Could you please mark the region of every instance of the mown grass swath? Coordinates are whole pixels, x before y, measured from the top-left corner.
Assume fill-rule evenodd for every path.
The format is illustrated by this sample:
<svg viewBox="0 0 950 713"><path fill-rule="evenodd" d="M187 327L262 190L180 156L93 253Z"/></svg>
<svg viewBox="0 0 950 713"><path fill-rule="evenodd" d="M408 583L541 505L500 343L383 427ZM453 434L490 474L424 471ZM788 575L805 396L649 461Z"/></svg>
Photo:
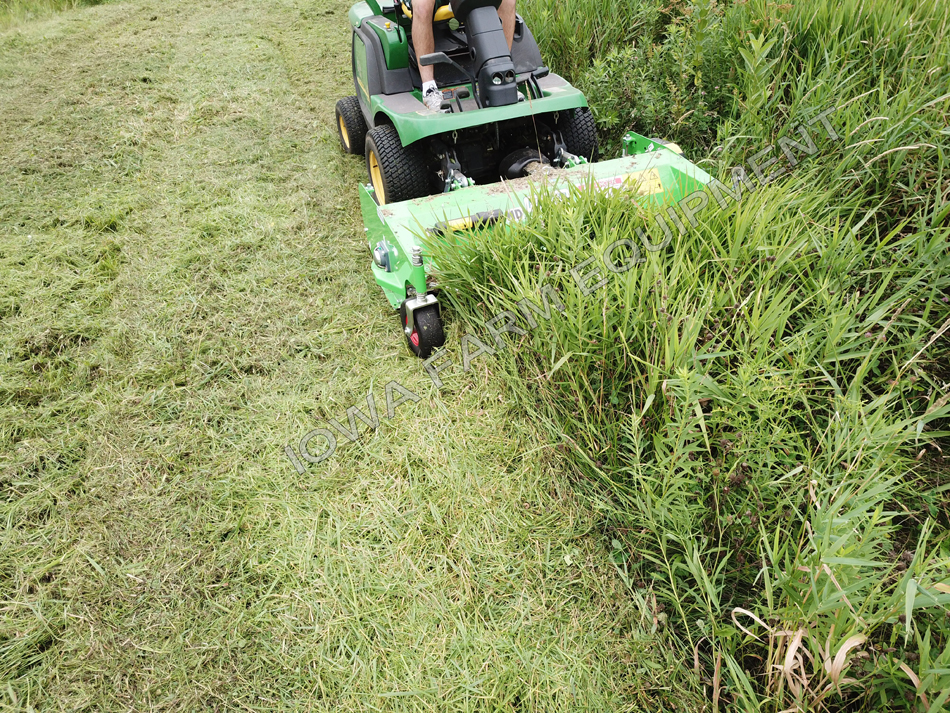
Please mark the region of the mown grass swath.
<svg viewBox="0 0 950 713"><path fill-rule="evenodd" d="M460 380L438 392L406 348L370 275L355 186L365 178L365 163L339 153L333 110L338 97L352 90L345 0L326 3L164 0L159 6L126 1L47 17L0 35L0 281L0 710L121 711L274 710L341 711L612 711L702 706L700 689L683 671L689 664L649 633L650 621L626 595L597 531L595 515L572 493L559 456L541 448L534 420L512 409L505 384L487 377L475 387ZM298 474L283 448L394 378L423 399L320 465Z"/></svg>
<svg viewBox="0 0 950 713"><path fill-rule="evenodd" d="M743 162L828 106L836 138L824 138L815 156L721 212L711 199L697 226L659 251L647 250L635 231L646 228L653 247L664 242L650 209L633 207L632 196L576 191L567 198L540 195L526 223L466 236L448 251L435 246L447 294L472 328L524 298L538 301L543 284L556 285L565 310L514 344L503 357L512 386L550 418L551 437L570 449L586 489L606 515L617 565L636 599L708 679L714 707L749 710L832 709L854 704L886 710L941 710L950 694L950 588L947 530L947 476L941 458L946 436L950 278L948 176L948 10L924 3L800 3L773 22L774 7L754 2L716 12L764 31L739 39L734 94L740 111L721 127L709 165L724 169ZM640 262L585 298L568 271L623 237L638 245Z"/></svg>

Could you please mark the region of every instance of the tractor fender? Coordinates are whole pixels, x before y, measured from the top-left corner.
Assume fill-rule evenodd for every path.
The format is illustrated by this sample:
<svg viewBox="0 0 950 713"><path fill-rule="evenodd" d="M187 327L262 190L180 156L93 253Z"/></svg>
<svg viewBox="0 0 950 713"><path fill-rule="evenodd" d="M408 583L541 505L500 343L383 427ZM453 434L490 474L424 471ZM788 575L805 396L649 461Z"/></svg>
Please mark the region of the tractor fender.
<svg viewBox="0 0 950 713"><path fill-rule="evenodd" d="M529 120L533 116L551 115L588 106L583 94L558 75L550 73L538 80L538 84L545 94L542 98L499 107L487 107L473 110L474 100L465 100L471 103L469 109L463 112L433 114L426 109L413 91L387 95L379 94L372 96L366 122L375 126L385 122L396 126L402 144L406 146L433 136L485 126L498 125L502 128L508 122L514 120Z"/></svg>
<svg viewBox="0 0 950 713"><path fill-rule="evenodd" d="M363 21L360 26L353 29L352 48L353 74L356 93L368 125L372 128L376 125L371 110L371 96L397 94L413 91L409 68L389 69L386 65L382 43L377 33L368 26L371 21L379 19L386 20L381 16L374 16Z"/></svg>

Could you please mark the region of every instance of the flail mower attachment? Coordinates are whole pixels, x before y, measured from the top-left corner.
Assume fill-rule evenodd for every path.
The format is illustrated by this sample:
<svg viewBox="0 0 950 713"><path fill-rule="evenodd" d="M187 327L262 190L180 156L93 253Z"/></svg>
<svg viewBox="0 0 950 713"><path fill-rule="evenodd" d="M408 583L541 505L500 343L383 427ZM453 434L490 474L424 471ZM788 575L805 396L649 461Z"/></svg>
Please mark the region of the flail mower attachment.
<svg viewBox="0 0 950 713"><path fill-rule="evenodd" d="M638 152L621 158L593 164L585 163L564 169L535 171L527 177L481 186L476 186L400 202L378 205L372 183L360 185L359 192L366 235L372 255L372 272L392 307L398 311L409 349L422 359L443 345L445 340L434 274L436 266L426 253L424 237L446 235L452 231L488 227L504 220L520 221L532 210L531 197L543 187L554 192L568 193L570 186L584 187L592 183L597 190L610 191L628 187L638 201L662 204L675 202L704 187L712 178L682 156L677 147L631 133L624 138L625 151Z"/></svg>

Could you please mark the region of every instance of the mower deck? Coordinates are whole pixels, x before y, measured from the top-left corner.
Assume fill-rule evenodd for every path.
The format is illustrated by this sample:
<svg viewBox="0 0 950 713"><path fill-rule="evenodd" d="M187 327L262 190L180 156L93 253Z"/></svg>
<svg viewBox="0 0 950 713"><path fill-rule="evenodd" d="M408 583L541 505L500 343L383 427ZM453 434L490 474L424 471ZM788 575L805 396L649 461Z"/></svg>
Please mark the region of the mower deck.
<svg viewBox="0 0 950 713"><path fill-rule="evenodd" d="M391 305L397 309L411 294L427 295L427 275L435 266L422 255L424 235L495 222L502 217L518 221L532 209L531 198L542 186L566 193L571 186L583 186L592 181L602 190L611 190L626 186L636 189L638 201L658 204L677 201L708 183L712 177L674 151L637 137L654 149L632 156L566 169L551 169L532 177L461 189L456 191L381 206L377 204L370 184L360 185L359 190L363 217L370 249L374 252L373 273ZM413 250L418 258L413 260Z"/></svg>

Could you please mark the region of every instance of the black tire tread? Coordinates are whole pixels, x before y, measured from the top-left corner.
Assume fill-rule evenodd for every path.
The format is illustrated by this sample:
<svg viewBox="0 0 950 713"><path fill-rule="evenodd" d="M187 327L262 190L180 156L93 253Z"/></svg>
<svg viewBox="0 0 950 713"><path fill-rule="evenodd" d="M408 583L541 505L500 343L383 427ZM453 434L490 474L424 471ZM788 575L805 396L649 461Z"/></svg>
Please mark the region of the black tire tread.
<svg viewBox="0 0 950 713"><path fill-rule="evenodd" d="M445 340L444 331L437 307L430 307L416 312L415 317L416 328L420 338L419 352L417 356L424 359L429 357L433 351L444 345Z"/></svg>
<svg viewBox="0 0 950 713"><path fill-rule="evenodd" d="M342 118L350 140L349 148L344 144L342 135L339 135L339 125L338 132L341 145L345 153L357 155L363 154L365 150L365 140L368 129L357 96L351 95L340 99L336 105L336 111L337 121Z"/></svg>
<svg viewBox="0 0 950 713"><path fill-rule="evenodd" d="M596 124L593 116L589 108L584 107L571 110L561 114L557 123L557 127L561 132L569 152L582 157L592 162L597 160L599 151Z"/></svg>
<svg viewBox="0 0 950 713"><path fill-rule="evenodd" d="M438 305L434 305L422 309L415 312L414 317L416 329L419 335L420 343L418 347L412 344L406 334L406 340L407 346L414 355L423 359L427 358L437 349L443 346L445 342L444 330ZM400 326L404 327L406 319L405 302L400 307Z"/></svg>
<svg viewBox="0 0 950 713"><path fill-rule="evenodd" d="M412 146L404 147L395 128L391 125L382 124L369 131L366 138L367 171L369 172L369 153L371 148L375 151L380 167L387 203L394 203L428 195L429 189L426 161L420 151Z"/></svg>

